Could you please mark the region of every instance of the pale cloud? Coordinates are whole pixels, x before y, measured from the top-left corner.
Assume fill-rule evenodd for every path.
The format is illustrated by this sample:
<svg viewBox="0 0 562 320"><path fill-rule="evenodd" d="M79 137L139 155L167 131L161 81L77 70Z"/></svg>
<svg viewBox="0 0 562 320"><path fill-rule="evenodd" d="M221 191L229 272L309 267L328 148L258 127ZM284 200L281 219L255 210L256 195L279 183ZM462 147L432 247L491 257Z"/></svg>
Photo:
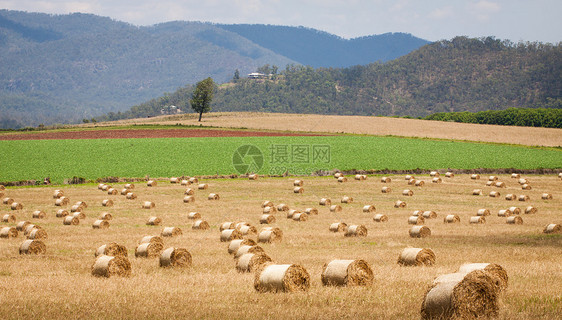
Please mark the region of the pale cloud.
<svg viewBox="0 0 562 320"><path fill-rule="evenodd" d="M453 17L454 13L454 9L450 6L446 6L448 7L437 8L430 12L428 16L432 19L437 19L437 20L449 18Z"/></svg>
<svg viewBox="0 0 562 320"><path fill-rule="evenodd" d="M500 12L501 8L500 4L491 1L482 0L470 4L471 10L474 16L480 21L485 22L490 20L491 16L499 12Z"/></svg>

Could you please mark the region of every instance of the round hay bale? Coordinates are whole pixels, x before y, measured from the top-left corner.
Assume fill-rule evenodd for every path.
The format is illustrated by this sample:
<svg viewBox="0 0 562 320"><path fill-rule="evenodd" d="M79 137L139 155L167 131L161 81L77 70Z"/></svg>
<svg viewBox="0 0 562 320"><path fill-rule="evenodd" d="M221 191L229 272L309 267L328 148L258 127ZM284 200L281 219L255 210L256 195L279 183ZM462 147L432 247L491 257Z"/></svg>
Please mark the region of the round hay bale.
<svg viewBox="0 0 562 320"><path fill-rule="evenodd" d="M210 193L208 196L208 200L219 200L220 198L220 196L218 194L214 193Z"/></svg>
<svg viewBox="0 0 562 320"><path fill-rule="evenodd" d="M35 225L30 223L30 224L27 225L24 229L24 234L25 236L29 235L30 232L35 229L42 229L42 227L38 226Z"/></svg>
<svg viewBox="0 0 562 320"><path fill-rule="evenodd" d="M381 183L391 183L392 180L390 179L392 178L386 177L381 177Z"/></svg>
<svg viewBox="0 0 562 320"><path fill-rule="evenodd" d="M281 229L277 228L273 228L269 229L265 229L261 231L258 235L258 243L271 243L278 242L282 241L283 235L283 233Z"/></svg>
<svg viewBox="0 0 562 320"><path fill-rule="evenodd" d="M131 275L131 264L127 257L120 256L116 256L100 255L96 260L92 266L92 275L98 277L109 277L113 276L128 277Z"/></svg>
<svg viewBox="0 0 562 320"><path fill-rule="evenodd" d="M512 201L516 199L517 197L516 195L512 194L507 194L505 198L505 200Z"/></svg>
<svg viewBox="0 0 562 320"><path fill-rule="evenodd" d="M510 209L501 209L503 210L499 210L498 215L498 217L508 217L512 215L512 213Z"/></svg>
<svg viewBox="0 0 562 320"><path fill-rule="evenodd" d="M111 218L113 218L111 214L107 212L103 212L99 215L98 219L101 220L106 220L108 221L113 219Z"/></svg>
<svg viewBox="0 0 562 320"><path fill-rule="evenodd" d="M107 185L105 184L103 185L101 190L103 191L107 191L112 188L110 185Z"/></svg>
<svg viewBox="0 0 562 320"><path fill-rule="evenodd" d="M558 177L562 179L562 173L561 171L558 175Z"/></svg>
<svg viewBox="0 0 562 320"><path fill-rule="evenodd" d="M198 187L199 190L204 190L208 189L208 184L204 183L203 184L199 184Z"/></svg>
<svg viewBox="0 0 562 320"><path fill-rule="evenodd" d="M501 188L505 188L506 186L504 182L499 182L499 181L495 183L495 187Z"/></svg>
<svg viewBox="0 0 562 320"><path fill-rule="evenodd" d="M44 211L40 210L37 210L32 213L32 218L37 219L42 219L46 218L46 213Z"/></svg>
<svg viewBox="0 0 562 320"><path fill-rule="evenodd" d="M440 176L439 172L435 171L431 171L430 174L431 177L438 177Z"/></svg>
<svg viewBox="0 0 562 320"><path fill-rule="evenodd" d="M102 206L107 207L112 207L114 203L113 202L111 199L104 199L102 202Z"/></svg>
<svg viewBox="0 0 562 320"><path fill-rule="evenodd" d="M273 202L266 200L267 201L263 201L261 205L262 208L267 207L274 207L274 206Z"/></svg>
<svg viewBox="0 0 562 320"><path fill-rule="evenodd" d="M109 188L107 191L108 195L117 195L119 193L117 189L113 188Z"/></svg>
<svg viewBox="0 0 562 320"><path fill-rule="evenodd" d="M247 225L245 225L238 228L237 228L243 236L253 235L257 235L257 229L253 226Z"/></svg>
<svg viewBox="0 0 562 320"><path fill-rule="evenodd" d="M497 288L502 291L508 287L508 275L505 269L500 265L492 263L468 263L460 266L457 272L463 274L467 274L473 271L478 270L483 271L489 274L492 278Z"/></svg>
<svg viewBox="0 0 562 320"><path fill-rule="evenodd" d="M528 184L523 184L522 186L522 190L530 190L533 188Z"/></svg>
<svg viewBox="0 0 562 320"><path fill-rule="evenodd" d="M4 214L2 218L2 222L9 223L14 223L16 220L16 216L12 214Z"/></svg>
<svg viewBox="0 0 562 320"><path fill-rule="evenodd" d="M406 175L405 178L406 181L410 181L411 179L415 179L415 177L411 175Z"/></svg>
<svg viewBox="0 0 562 320"><path fill-rule="evenodd" d="M474 189L473 188L472 195L476 195L478 196L483 194L482 190L480 189Z"/></svg>
<svg viewBox="0 0 562 320"><path fill-rule="evenodd" d="M374 205L367 205L363 206L363 207L362 211L366 213L371 213L376 211L376 209Z"/></svg>
<svg viewBox="0 0 562 320"><path fill-rule="evenodd" d="M276 209L278 210L276 211L287 211L289 210L289 206L286 204L282 203L278 205L277 205Z"/></svg>
<svg viewBox="0 0 562 320"><path fill-rule="evenodd" d="M11 210L21 210L23 209L23 205L22 204L17 202L13 202L11 205Z"/></svg>
<svg viewBox="0 0 562 320"><path fill-rule="evenodd" d="M63 225L74 225L72 226L78 225L80 221L79 218L72 216L66 216L63 221Z"/></svg>
<svg viewBox="0 0 562 320"><path fill-rule="evenodd" d="M149 242L147 243L143 243L138 246L135 250L135 257L152 258L158 257L161 253L163 249L163 243L159 242Z"/></svg>
<svg viewBox="0 0 562 320"><path fill-rule="evenodd" d="M412 214L412 216L423 216L423 212L425 211L422 210L415 210Z"/></svg>
<svg viewBox="0 0 562 320"><path fill-rule="evenodd" d="M131 183L128 183L124 185L124 188L129 189L134 189L135 187L135 185Z"/></svg>
<svg viewBox="0 0 562 320"><path fill-rule="evenodd" d="M434 252L430 249L426 248L404 248L400 254L398 260L398 264L404 266L430 266L434 265L436 260L436 256Z"/></svg>
<svg viewBox="0 0 562 320"><path fill-rule="evenodd" d="M100 255L115 256L120 256L127 257L128 253L126 247L118 244L114 242L110 242L112 243L105 244L97 248L95 252L95 257L102 256Z"/></svg>
<svg viewBox="0 0 562 320"><path fill-rule="evenodd" d="M556 224L552 223L545 226L544 230L543 228L543 233L549 234L550 233L561 233L562 231L562 227L560 224Z"/></svg>
<svg viewBox="0 0 562 320"><path fill-rule="evenodd" d="M166 249L162 252L160 256L159 263L160 267L190 267L192 264L192 257L188 250L183 248L177 248L171 247Z"/></svg>
<svg viewBox="0 0 562 320"><path fill-rule="evenodd" d="M151 209L155 207L155 203L150 201L144 201L142 205L142 208L147 209Z"/></svg>
<svg viewBox="0 0 562 320"><path fill-rule="evenodd" d="M330 206L331 204L331 200L328 198L321 198L319 202L319 205L326 206Z"/></svg>
<svg viewBox="0 0 562 320"><path fill-rule="evenodd" d="M531 198L527 195L519 195L518 200L519 201L529 201L530 199Z"/></svg>
<svg viewBox="0 0 562 320"><path fill-rule="evenodd" d="M79 201L74 204L77 205L83 208L87 208L88 206L86 202L82 201Z"/></svg>
<svg viewBox="0 0 562 320"><path fill-rule="evenodd" d="M496 176L489 176L488 181L497 181L499 178Z"/></svg>
<svg viewBox="0 0 562 320"><path fill-rule="evenodd" d="M219 231L223 232L221 231L228 229L235 229L235 223L233 222L224 222L220 225L219 230Z"/></svg>
<svg viewBox="0 0 562 320"><path fill-rule="evenodd" d="M527 206L525 210L525 214L536 214L538 210L536 210L538 209L532 206Z"/></svg>
<svg viewBox="0 0 562 320"><path fill-rule="evenodd" d="M124 189L121 189L120 194L126 196L127 194L128 192L129 194L130 190L126 188L122 188Z"/></svg>
<svg viewBox="0 0 562 320"><path fill-rule="evenodd" d="M251 174L249 175L248 176L249 180L256 180L258 179L258 175L256 174Z"/></svg>
<svg viewBox="0 0 562 320"><path fill-rule="evenodd" d="M173 237L178 236L183 234L181 228L177 227L165 227L161 233L161 236L164 237Z"/></svg>
<svg viewBox="0 0 562 320"><path fill-rule="evenodd" d="M431 235L431 231L427 226L419 225L417 226L413 226L409 231L409 233L410 237L415 238L423 238L427 237Z"/></svg>
<svg viewBox="0 0 562 320"><path fill-rule="evenodd" d="M511 214L517 215L521 214L521 209L517 207L513 206L514 207L510 207L509 210L513 213Z"/></svg>
<svg viewBox="0 0 562 320"><path fill-rule="evenodd" d="M197 212L189 212L188 215L188 219L194 220L197 219L201 219L201 214Z"/></svg>
<svg viewBox="0 0 562 320"><path fill-rule="evenodd" d="M276 264L265 264L256 270L254 282L254 288L259 292L284 292L307 291L310 287L310 277L307 271L302 266L295 264L276 265Z"/></svg>
<svg viewBox="0 0 562 320"><path fill-rule="evenodd" d="M19 250L19 254L45 254L46 252L46 246L42 241L38 240L28 239L23 242L20 246Z"/></svg>
<svg viewBox="0 0 562 320"><path fill-rule="evenodd" d="M343 210L341 206L339 205L334 205L330 206L330 211L333 212L341 212Z"/></svg>
<svg viewBox="0 0 562 320"><path fill-rule="evenodd" d="M84 207L79 205L80 204L76 204L71 207L71 211L72 213L75 212L83 211L84 209Z"/></svg>
<svg viewBox="0 0 562 320"><path fill-rule="evenodd" d="M99 185L98 183L98 189L101 190L104 188L105 184L104 183L100 183Z"/></svg>
<svg viewBox="0 0 562 320"><path fill-rule="evenodd" d="M53 199L57 199L63 196L64 196L64 192L61 190L57 190L59 189L55 190L54 189L53 198Z"/></svg>
<svg viewBox="0 0 562 320"><path fill-rule="evenodd" d="M491 186L495 184L495 182L493 181L487 181L486 184L486 186Z"/></svg>
<svg viewBox="0 0 562 320"><path fill-rule="evenodd" d="M388 217L386 215L382 214L376 214L373 218L374 221L377 222L386 222L388 221Z"/></svg>
<svg viewBox="0 0 562 320"><path fill-rule="evenodd" d="M199 180L195 177L191 177L188 179L191 184L194 184L199 183Z"/></svg>
<svg viewBox="0 0 562 320"><path fill-rule="evenodd" d="M0 238L10 238L17 237L18 235L18 231L16 228L12 227L2 227L0 230Z"/></svg>
<svg viewBox="0 0 562 320"><path fill-rule="evenodd" d="M192 226L192 229L195 230L206 230L210 229L210 226L208 222L204 220L196 220Z"/></svg>
<svg viewBox="0 0 562 320"><path fill-rule="evenodd" d="M301 187L304 185L304 181L302 180L294 180L293 182L293 186L298 187L296 186Z"/></svg>
<svg viewBox="0 0 562 320"><path fill-rule="evenodd" d="M476 270L466 275L462 274L453 279L435 284L427 292L422 303L421 313L422 319L454 319L493 318L497 316L499 308L499 303L498 298L499 292L490 274L480 270Z"/></svg>
<svg viewBox="0 0 562 320"><path fill-rule="evenodd" d="M183 198L183 202L186 203L190 203L195 202L195 197L191 195L190 196L186 196Z"/></svg>
<svg viewBox="0 0 562 320"><path fill-rule="evenodd" d="M343 176L340 177L336 180L340 183L347 182L347 178Z"/></svg>
<svg viewBox="0 0 562 320"><path fill-rule="evenodd" d="M444 223L460 223L460 217L458 215L454 214L449 214L451 215L447 215L444 219Z"/></svg>
<svg viewBox="0 0 562 320"><path fill-rule="evenodd" d="M345 232L347 229L347 224L346 224L342 222L335 222L330 225L329 230L332 232Z"/></svg>
<svg viewBox="0 0 562 320"><path fill-rule="evenodd" d="M27 226L31 224L30 222L26 221L19 221L16 225L16 230L19 231L23 232Z"/></svg>
<svg viewBox="0 0 562 320"><path fill-rule="evenodd" d="M170 183L172 184L176 184L179 183L179 178L175 177L171 177L170 179Z"/></svg>
<svg viewBox="0 0 562 320"><path fill-rule="evenodd" d="M188 187L184 193L184 195L194 195L194 193L195 193L193 189L189 188Z"/></svg>
<svg viewBox="0 0 562 320"><path fill-rule="evenodd" d="M292 216L292 220L300 222L309 220L308 219L308 215L306 213L302 213L301 211L301 213L297 213Z"/></svg>
<svg viewBox="0 0 562 320"><path fill-rule="evenodd" d="M548 193L544 193L541 195L541 199L546 200L552 200L553 198L552 194Z"/></svg>
<svg viewBox="0 0 562 320"><path fill-rule="evenodd" d="M252 246L256 245L256 242L254 240L250 239L235 239L230 242L228 248L228 253L231 254L235 254L239 248L240 246L247 245Z"/></svg>
<svg viewBox="0 0 562 320"><path fill-rule="evenodd" d="M85 219L86 217L85 213L80 211L76 212L75 211L72 215L72 216L77 218L80 219Z"/></svg>
<svg viewBox="0 0 562 320"><path fill-rule="evenodd" d="M247 253L243 255L237 260L236 267L237 271L242 272L253 272L261 267L265 264L273 260L264 252L258 252L256 253Z"/></svg>
<svg viewBox="0 0 562 320"><path fill-rule="evenodd" d="M341 203L344 203L348 204L353 202L353 198L349 196L344 196L343 198L342 196Z"/></svg>
<svg viewBox="0 0 562 320"><path fill-rule="evenodd" d="M524 178L522 178L518 180L518 183L521 185L528 184L529 182L530 181Z"/></svg>
<svg viewBox="0 0 562 320"><path fill-rule="evenodd" d="M268 224L275 223L276 220L274 216L270 214L263 214L260 219L260 224Z"/></svg>
<svg viewBox="0 0 562 320"><path fill-rule="evenodd" d="M477 212L477 216L488 216L490 215L490 211L487 209L479 209Z"/></svg>
<svg viewBox="0 0 562 320"><path fill-rule="evenodd" d="M15 201L12 198L6 197L2 199L3 203L3 204L10 205Z"/></svg>
<svg viewBox="0 0 562 320"><path fill-rule="evenodd" d="M59 218L61 217L65 217L69 215L69 212L67 210L63 209L59 209L59 211L58 209L55 216Z"/></svg>
<svg viewBox="0 0 562 320"><path fill-rule="evenodd" d="M449 178L453 178L454 177L454 173L452 172L446 172L445 175L445 177Z"/></svg>
<svg viewBox="0 0 562 320"><path fill-rule="evenodd" d="M157 181L153 180L149 180L148 182L147 180L147 186L150 187L156 187L157 185Z"/></svg>
<svg viewBox="0 0 562 320"><path fill-rule="evenodd" d="M383 187L382 186L381 192L384 193L391 193L392 189L389 187L385 187L387 186Z"/></svg>
<svg viewBox="0 0 562 320"><path fill-rule="evenodd" d="M368 232L367 228L363 225L351 225L349 226L348 226L344 234L345 237L366 237L368 233Z"/></svg>
<svg viewBox="0 0 562 320"><path fill-rule="evenodd" d="M340 177L343 177L343 173L339 172L335 172L337 173L334 173L334 178L336 178L336 179Z"/></svg>
<svg viewBox="0 0 562 320"><path fill-rule="evenodd" d="M406 189L402 191L402 195L405 196L413 196L413 191L409 189Z"/></svg>
<svg viewBox="0 0 562 320"><path fill-rule="evenodd" d="M523 224L523 219L519 216L511 216L507 218L506 223L509 224Z"/></svg>
<svg viewBox="0 0 562 320"><path fill-rule="evenodd" d="M489 197L499 197L500 195L500 193L496 191L492 191L489 193Z"/></svg>
<svg viewBox="0 0 562 320"><path fill-rule="evenodd" d="M159 243L163 244L163 239L159 236L145 236L140 240L139 244L148 243Z"/></svg>
<svg viewBox="0 0 562 320"><path fill-rule="evenodd" d="M301 213L301 211L294 209L290 209L287 213L286 217L288 218L286 219L292 219L295 214L300 213Z"/></svg>
<svg viewBox="0 0 562 320"><path fill-rule="evenodd" d="M321 276L321 281L324 286L367 286L373 284L374 276L371 266L364 260L332 260L330 263L324 264Z"/></svg>
<svg viewBox="0 0 562 320"><path fill-rule="evenodd" d="M262 211L264 214L275 213L277 211L275 207L271 206L266 206L265 208L264 206Z"/></svg>
<svg viewBox="0 0 562 320"><path fill-rule="evenodd" d="M306 208L304 212L309 215L318 215L318 209L314 208Z"/></svg>
<svg viewBox="0 0 562 320"><path fill-rule="evenodd" d="M442 183L442 179L438 177L436 177L432 179L432 183Z"/></svg>
<svg viewBox="0 0 562 320"><path fill-rule="evenodd" d="M424 186L425 182L422 180L416 180L415 185L416 186L420 186L418 187Z"/></svg>
<svg viewBox="0 0 562 320"><path fill-rule="evenodd" d="M47 233L44 229L40 228L35 228L31 230L27 236L28 239L33 239L31 240L40 239L45 239L48 237Z"/></svg>
<svg viewBox="0 0 562 320"><path fill-rule="evenodd" d="M234 258L237 259L241 257L243 255L249 253L256 253L265 252L263 248L261 246L257 245L240 245L238 249L236 251L234 255Z"/></svg>
<svg viewBox="0 0 562 320"><path fill-rule="evenodd" d="M408 219L408 224L416 225L420 225L424 224L425 220L425 218L424 217L420 215L421 216L410 216Z"/></svg>
<svg viewBox="0 0 562 320"><path fill-rule="evenodd" d="M417 180L415 179L411 179L408 181L408 185L415 185L415 184Z"/></svg>
<svg viewBox="0 0 562 320"><path fill-rule="evenodd" d="M520 178L520 175L516 173L512 173L511 176L511 178L518 179Z"/></svg>
<svg viewBox="0 0 562 320"><path fill-rule="evenodd" d="M132 192L128 192L126 195L126 199L131 200L137 199L137 195L136 194Z"/></svg>
<svg viewBox="0 0 562 320"><path fill-rule="evenodd" d="M295 187L293 190L294 193L300 194L304 193L304 188L302 187Z"/></svg>
<svg viewBox="0 0 562 320"><path fill-rule="evenodd" d="M161 218L154 216L152 216L147 220L146 225L149 225L156 226L161 224L162 220Z"/></svg>
<svg viewBox="0 0 562 320"><path fill-rule="evenodd" d="M472 180L478 180L480 179L480 175L478 174L472 174L471 177Z"/></svg>
<svg viewBox="0 0 562 320"><path fill-rule="evenodd" d="M92 226L93 229L105 229L109 228L110 225L108 221L106 220L95 220Z"/></svg>
<svg viewBox="0 0 562 320"><path fill-rule="evenodd" d="M236 239L242 239L243 237L243 235L239 230L235 229L226 229L222 231L221 230L220 241L223 242L227 242Z"/></svg>
<svg viewBox="0 0 562 320"><path fill-rule="evenodd" d="M406 202L399 200L398 200L394 203L394 207L397 208L405 208L407 206Z"/></svg>
<svg viewBox="0 0 562 320"><path fill-rule="evenodd" d="M425 219L432 219L437 218L437 213L433 211L424 211L422 215Z"/></svg>
<svg viewBox="0 0 562 320"><path fill-rule="evenodd" d="M470 216L469 223L472 224L484 224L486 220L485 220L484 216L472 216L471 218Z"/></svg>

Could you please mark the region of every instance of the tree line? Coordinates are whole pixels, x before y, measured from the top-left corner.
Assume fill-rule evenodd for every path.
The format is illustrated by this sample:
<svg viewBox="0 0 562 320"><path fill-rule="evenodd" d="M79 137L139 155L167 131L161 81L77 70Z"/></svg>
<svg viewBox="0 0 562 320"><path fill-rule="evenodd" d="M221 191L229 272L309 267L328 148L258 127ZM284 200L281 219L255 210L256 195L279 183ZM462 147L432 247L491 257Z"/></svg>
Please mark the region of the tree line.
<svg viewBox="0 0 562 320"><path fill-rule="evenodd" d="M430 120L449 121L467 123L488 124L501 125L557 128L562 128L562 109L556 108L539 108L535 109L525 108L509 108L505 110L492 110L476 112L463 112L441 113L436 113L426 117L423 119Z"/></svg>

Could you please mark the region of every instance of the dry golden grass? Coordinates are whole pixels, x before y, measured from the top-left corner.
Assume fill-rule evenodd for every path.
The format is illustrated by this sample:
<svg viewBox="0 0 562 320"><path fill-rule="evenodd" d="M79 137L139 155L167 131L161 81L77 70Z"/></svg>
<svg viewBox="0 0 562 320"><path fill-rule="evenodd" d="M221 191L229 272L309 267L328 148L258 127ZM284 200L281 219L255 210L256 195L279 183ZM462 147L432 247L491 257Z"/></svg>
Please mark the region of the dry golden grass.
<svg viewBox="0 0 562 320"><path fill-rule="evenodd" d="M107 123L111 125L141 123L197 125L213 126L225 128L237 128L302 131L307 132L342 133L377 135L389 135L414 137L463 140L516 144L535 146L562 146L562 129L488 125L473 124L384 117L320 115L310 114L291 114L240 112L229 113L223 112L204 114L200 123L195 115L164 116L147 119L136 119Z"/></svg>
<svg viewBox="0 0 562 320"><path fill-rule="evenodd" d="M261 178L255 181L244 179L202 181L209 184L209 190L195 190L195 203L182 203L185 186L159 181L158 186L149 188L138 182L135 189L139 199L127 200L121 195L111 196L115 204L112 208L101 207L101 201L109 196L95 185L59 186L72 201L86 201L90 206L84 210L87 217L77 226L64 226L60 218L56 218L52 194L55 187L7 188L6 195L26 204L25 209L15 213L18 221L26 219L47 230L47 254L43 256L19 256L18 249L24 237L0 240L0 314L11 319L34 318L183 318L286 319L351 318L418 319L425 291L436 276L456 271L461 264L469 262L490 262L502 265L509 274L509 286L503 294L500 319L560 319L562 308L560 290L562 283L562 235L543 235L542 230L547 223L561 223L562 191L560 179L555 176L528 176L534 189L523 192L515 179L499 176L508 186L502 193L528 194L532 201L524 202L470 195L473 188L482 188L486 194L493 188L484 186L486 180L471 180L469 175L458 175L439 184L414 187L414 196L407 199L408 208L393 208L394 201L403 198L398 191L382 195L380 177L370 177L365 181L350 179L343 185L331 177L304 177L306 188L305 194L293 194L293 178ZM303 265L311 275L311 289L305 293L258 294L253 287L253 275L237 273L232 256L227 253L228 243L219 242L218 225L224 221L247 221L260 229L261 203L265 200L287 204L291 208L303 210L308 207L317 207L320 213L301 223L286 218L283 212L275 213L277 220L273 225L283 229L283 242L274 244L260 244L275 263L293 263ZM172 246L188 249L193 258L193 266L187 269L159 268L157 259L134 258L134 249L144 235L158 235L166 225L183 229L183 235L164 239L165 249ZM322 265L334 259L363 259L373 267L374 281L371 286L346 288L321 286ZM127 246L132 268L131 278L96 278L90 274L96 248L111 241ZM433 267L401 267L396 263L399 255L406 246L433 249L437 261ZM435 219L426 219L426 225L433 231L429 238L415 239L409 237L407 218L415 210L434 210L439 216ZM538 214L523 215L524 225L509 225L497 215L498 210L514 206L523 208L531 204L538 208ZM343 233L329 233L328 226L335 221L368 226L368 236L363 238L345 238ZM355 202L343 205L343 212L333 213L318 204L320 197L340 198L344 195L352 196ZM192 230L188 212L197 211L212 225L210 230ZM109 229L93 230L91 224L104 210L114 215ZM484 225L469 225L468 219L481 208L489 208L492 214ZM408 187L402 176L391 176L393 191ZM462 223L444 224L442 218L447 214L459 214ZM162 226L146 226L145 222L152 214L163 219ZM376 213L383 213L390 217L387 223L375 223L372 219ZM34 210L45 210L47 219L31 219ZM141 202L155 201L156 207L149 210L141 209ZM220 201L210 201L206 199L208 192L220 193ZM376 205L375 213L364 213L361 208L367 204ZM554 200L541 200L542 192L552 193ZM13 213L6 205L0 205L0 214Z"/></svg>

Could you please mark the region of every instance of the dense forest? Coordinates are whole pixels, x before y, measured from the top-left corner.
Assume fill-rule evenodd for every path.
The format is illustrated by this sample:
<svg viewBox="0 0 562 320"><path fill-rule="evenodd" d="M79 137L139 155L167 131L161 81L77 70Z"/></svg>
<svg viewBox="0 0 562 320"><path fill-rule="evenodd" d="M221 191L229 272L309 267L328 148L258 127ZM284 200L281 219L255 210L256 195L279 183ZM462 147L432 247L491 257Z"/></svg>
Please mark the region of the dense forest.
<svg viewBox="0 0 562 320"><path fill-rule="evenodd" d="M510 108L562 108L562 52L560 44L526 43L513 43L489 37L477 39L458 37L449 41L445 40L430 44L393 61L346 68L316 68L290 65L268 79L238 79L218 87L213 106L213 111L246 111L387 116L400 116L423 117L440 112L499 110ZM190 86L185 86L175 92L136 106L127 112L110 114L102 119L153 116L159 114L163 106L173 104L185 110L192 90ZM268 65L260 67L260 71L272 71Z"/></svg>

